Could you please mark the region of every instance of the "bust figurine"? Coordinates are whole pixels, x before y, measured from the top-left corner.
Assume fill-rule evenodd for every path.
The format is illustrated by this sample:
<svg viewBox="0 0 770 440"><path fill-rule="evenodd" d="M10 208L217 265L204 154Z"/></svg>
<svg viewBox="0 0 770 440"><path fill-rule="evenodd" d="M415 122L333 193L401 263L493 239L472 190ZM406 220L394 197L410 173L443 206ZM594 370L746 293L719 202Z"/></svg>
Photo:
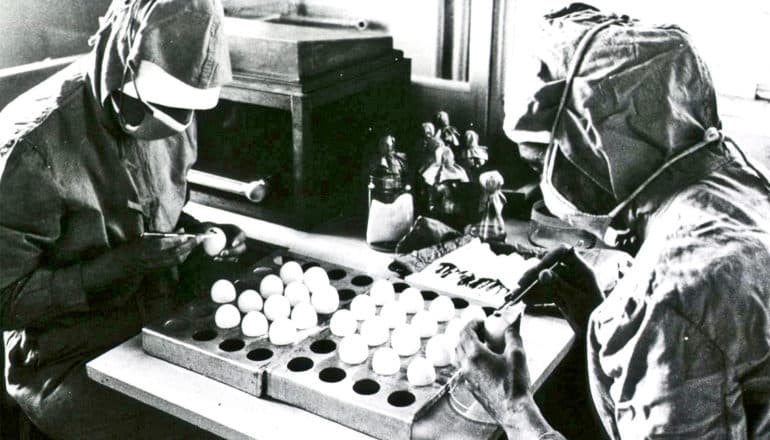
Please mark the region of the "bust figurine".
<svg viewBox="0 0 770 440"><path fill-rule="evenodd" d="M459 156L459 161L468 171L479 169L487 163L488 159L488 150L486 146L479 146L479 135L474 130L468 130L464 132L463 143Z"/></svg>
<svg viewBox="0 0 770 440"><path fill-rule="evenodd" d="M450 124L450 119L448 113L445 111L439 111L436 115L436 132L435 137L441 139L443 143L454 151L456 151L460 145L460 134L457 129Z"/></svg>
<svg viewBox="0 0 770 440"><path fill-rule="evenodd" d="M387 134L378 140L377 152L370 162L369 167L369 171L370 175L381 177L388 175L393 176L397 176L402 179L406 178L407 168L407 163L406 154L396 151L396 138L391 134Z"/></svg>

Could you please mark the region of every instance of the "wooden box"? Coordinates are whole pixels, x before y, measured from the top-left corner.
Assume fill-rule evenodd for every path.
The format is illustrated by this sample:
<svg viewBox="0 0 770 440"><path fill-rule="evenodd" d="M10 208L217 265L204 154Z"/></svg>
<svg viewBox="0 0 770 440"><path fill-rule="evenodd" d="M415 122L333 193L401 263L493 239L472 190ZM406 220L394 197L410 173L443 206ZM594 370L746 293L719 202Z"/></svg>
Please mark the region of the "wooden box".
<svg viewBox="0 0 770 440"><path fill-rule="evenodd" d="M231 63L234 71L254 73L279 77L286 81L297 81L389 53L393 48L392 37L376 32L352 29L316 27L265 21L261 20L227 17L225 21L225 30L230 48Z"/></svg>

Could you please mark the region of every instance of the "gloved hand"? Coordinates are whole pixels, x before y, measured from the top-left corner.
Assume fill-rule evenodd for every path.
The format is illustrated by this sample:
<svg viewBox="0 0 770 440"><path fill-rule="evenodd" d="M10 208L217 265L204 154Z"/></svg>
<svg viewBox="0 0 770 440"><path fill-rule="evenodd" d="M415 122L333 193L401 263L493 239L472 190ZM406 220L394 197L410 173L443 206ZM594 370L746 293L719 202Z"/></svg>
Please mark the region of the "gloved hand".
<svg viewBox="0 0 770 440"><path fill-rule="evenodd" d="M173 267L182 264L201 241L201 237L178 236L180 237L144 237L128 242L106 252L94 259L83 263L81 267L81 274L84 290L89 291L94 291L108 286L114 282L129 277L139 275L155 270Z"/></svg>
<svg viewBox="0 0 770 440"><path fill-rule="evenodd" d="M524 296L523 301L528 304L551 301L558 307L576 333L582 337L585 337L588 321L591 313L603 300L603 296L598 284L595 272L574 250L565 246L560 246L548 252L537 265L524 273L518 285L522 286L514 295L537 280L539 284L536 294ZM554 270L548 269L559 260L563 263Z"/></svg>
<svg viewBox="0 0 770 440"><path fill-rule="evenodd" d="M210 222L203 222L200 226L200 233L204 232L211 227L216 227L221 229L225 234L227 238L227 245L214 259L218 261L226 261L237 262L239 257L247 250L246 240L246 236L245 232L235 225L229 224L218 224Z"/></svg>
<svg viewBox="0 0 770 440"><path fill-rule="evenodd" d="M465 382L476 399L484 408L506 431L509 438L537 438L550 430L534 401L530 386L530 380L525 353L519 331L521 319L519 318L505 330L505 347L502 354L495 353L482 342L481 336L484 332L484 323L478 320L472 321L467 325L461 334L459 343L456 349L457 358L460 364L460 377Z"/></svg>

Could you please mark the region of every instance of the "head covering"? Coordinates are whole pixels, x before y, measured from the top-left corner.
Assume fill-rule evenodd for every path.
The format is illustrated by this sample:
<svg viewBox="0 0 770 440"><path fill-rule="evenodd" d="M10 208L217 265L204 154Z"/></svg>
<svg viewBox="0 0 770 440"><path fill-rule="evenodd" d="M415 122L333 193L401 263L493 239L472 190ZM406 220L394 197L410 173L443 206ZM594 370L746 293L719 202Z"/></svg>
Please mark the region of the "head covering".
<svg viewBox="0 0 770 440"><path fill-rule="evenodd" d="M216 105L220 87L231 80L231 70L228 49L223 27L224 11L219 0L115 0L102 20L100 29L92 38L94 67L89 74L95 94L102 105L111 92L121 89L123 81L134 82L143 100L164 106L188 109L207 109ZM134 85L128 83L123 89L128 95L136 95ZM126 76L127 66L130 74Z"/></svg>
<svg viewBox="0 0 770 440"><path fill-rule="evenodd" d="M670 158L702 140L708 127L719 127L715 93L709 73L687 34L676 26L648 26L624 17L602 13L591 7L578 4L546 16L539 37L531 39L538 44L534 52L540 63L539 78L541 82L523 112L507 112L507 117L512 119L513 137L534 139L553 129L554 148L558 148L553 174L557 189L576 204L588 209L600 209L585 188L602 191L611 204L623 200ZM578 53L578 46L597 24L607 25L587 40L584 53ZM554 119L566 84L569 88L558 124L554 127ZM574 63L576 68L573 81L568 82L567 77Z"/></svg>

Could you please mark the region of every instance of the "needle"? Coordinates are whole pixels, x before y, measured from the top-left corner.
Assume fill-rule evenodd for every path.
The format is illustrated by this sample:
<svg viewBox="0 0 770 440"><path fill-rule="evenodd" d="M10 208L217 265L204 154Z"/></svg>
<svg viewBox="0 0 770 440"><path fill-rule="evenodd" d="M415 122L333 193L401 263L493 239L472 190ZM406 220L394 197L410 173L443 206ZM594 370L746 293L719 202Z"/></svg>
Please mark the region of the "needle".
<svg viewBox="0 0 770 440"><path fill-rule="evenodd" d="M522 300L522 298L533 290L537 286L540 280L537 277L533 282L519 293L518 295L514 296L512 294L506 297L506 301L504 305L499 308L501 309L507 305L517 303ZM564 261L570 254L574 253L574 247L571 247L558 259L550 266L546 269L548 270L555 271L557 267L564 266Z"/></svg>
<svg viewBox="0 0 770 440"><path fill-rule="evenodd" d="M199 235L198 234L182 233L171 232L167 233L155 232L143 232L141 235L142 238L173 238L177 237L184 238L191 238L200 237L202 240L213 234L207 233Z"/></svg>

